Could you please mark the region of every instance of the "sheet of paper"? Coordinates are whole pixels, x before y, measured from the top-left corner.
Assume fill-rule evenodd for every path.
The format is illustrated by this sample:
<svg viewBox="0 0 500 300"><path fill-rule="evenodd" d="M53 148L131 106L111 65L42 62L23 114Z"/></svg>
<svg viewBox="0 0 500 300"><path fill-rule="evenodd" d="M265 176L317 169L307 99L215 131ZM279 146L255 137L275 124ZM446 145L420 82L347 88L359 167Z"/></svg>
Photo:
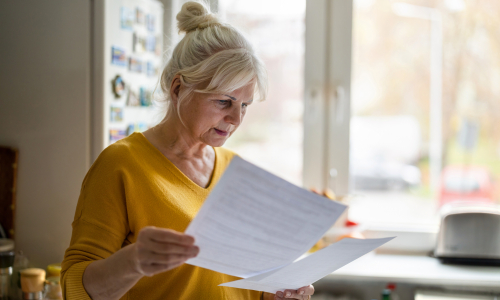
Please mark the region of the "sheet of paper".
<svg viewBox="0 0 500 300"><path fill-rule="evenodd" d="M194 236L200 251L197 257L186 261L190 264L223 273L245 278L266 272L290 264L313 246L334 223L344 210L346 206L298 187L235 156L218 183L204 203L194 220L190 224L185 233Z"/></svg>
<svg viewBox="0 0 500 300"><path fill-rule="evenodd" d="M287 289L297 289L301 287L309 285L380 246L394 238L394 236L389 238L373 239L355 239L345 238L338 242L316 252L298 261L276 270L244 279L221 284L220 286L232 287L244 289L248 289L273 293Z"/></svg>

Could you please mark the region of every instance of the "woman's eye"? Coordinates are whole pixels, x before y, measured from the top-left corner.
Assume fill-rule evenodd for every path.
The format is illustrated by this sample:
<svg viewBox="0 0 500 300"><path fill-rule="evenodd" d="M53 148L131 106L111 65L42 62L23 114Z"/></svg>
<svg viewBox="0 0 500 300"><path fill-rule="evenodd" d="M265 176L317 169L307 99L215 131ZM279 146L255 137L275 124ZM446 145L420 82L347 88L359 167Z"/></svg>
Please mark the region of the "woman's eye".
<svg viewBox="0 0 500 300"><path fill-rule="evenodd" d="M217 100L217 103L222 106L228 106L228 105L230 102L230 100Z"/></svg>

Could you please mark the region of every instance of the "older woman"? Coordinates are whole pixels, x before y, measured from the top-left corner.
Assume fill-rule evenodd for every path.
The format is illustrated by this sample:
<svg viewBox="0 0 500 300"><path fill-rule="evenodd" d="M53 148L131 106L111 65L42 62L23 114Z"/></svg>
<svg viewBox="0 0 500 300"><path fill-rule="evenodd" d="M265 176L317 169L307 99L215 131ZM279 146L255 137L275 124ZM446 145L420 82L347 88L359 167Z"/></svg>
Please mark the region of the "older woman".
<svg viewBox="0 0 500 300"><path fill-rule="evenodd" d="M193 238L182 233L196 214L234 155L231 151L220 148L241 123L248 107L257 95L265 99L266 85L265 70L246 39L235 29L229 25L219 23L203 4L188 1L177 16L179 30L187 33L176 47L161 77L161 87L168 100L167 114L161 123L143 133L136 133L106 148L92 166L83 182L73 224L73 234L63 262L62 283L65 299L149 299L278 299L282 298L309 299L314 290L312 286L280 292L276 295L217 286L221 283L236 280L232 276L185 264L186 260L196 256L199 251Z"/></svg>

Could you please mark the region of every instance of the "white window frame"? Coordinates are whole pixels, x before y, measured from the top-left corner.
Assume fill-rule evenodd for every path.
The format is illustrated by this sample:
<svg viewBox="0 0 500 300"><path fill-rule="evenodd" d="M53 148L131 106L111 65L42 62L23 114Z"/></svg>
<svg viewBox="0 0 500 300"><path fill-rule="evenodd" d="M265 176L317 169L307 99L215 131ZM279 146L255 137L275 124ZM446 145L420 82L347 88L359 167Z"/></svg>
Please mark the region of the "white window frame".
<svg viewBox="0 0 500 300"><path fill-rule="evenodd" d="M304 153L303 182L305 188L330 189L338 196L346 196L349 192L349 144L350 122L351 70L353 0L316 0L306 2L305 66L304 99Z"/></svg>
<svg viewBox="0 0 500 300"><path fill-rule="evenodd" d="M353 0L315 0L306 2L306 17L304 99L304 133L303 184L305 188L315 188L320 190L331 189L339 199L350 193L350 171L349 167L350 141L352 45ZM418 254L427 253L434 245L438 228L430 227L425 225L412 227L387 224L383 226L369 226L363 233L370 238L393 236L397 234L399 238L384 246L384 251L392 253L407 253Z"/></svg>

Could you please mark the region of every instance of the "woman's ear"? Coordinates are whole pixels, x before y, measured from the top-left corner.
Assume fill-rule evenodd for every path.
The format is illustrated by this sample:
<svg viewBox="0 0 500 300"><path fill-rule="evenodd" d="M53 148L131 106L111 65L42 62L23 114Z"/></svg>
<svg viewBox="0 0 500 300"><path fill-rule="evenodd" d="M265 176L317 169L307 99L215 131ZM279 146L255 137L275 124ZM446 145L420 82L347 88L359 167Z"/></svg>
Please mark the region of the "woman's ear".
<svg viewBox="0 0 500 300"><path fill-rule="evenodd" d="M173 103L175 108L176 107L177 107L178 100L180 91L181 85L180 75L177 75L173 78L170 89L170 94L171 100Z"/></svg>

